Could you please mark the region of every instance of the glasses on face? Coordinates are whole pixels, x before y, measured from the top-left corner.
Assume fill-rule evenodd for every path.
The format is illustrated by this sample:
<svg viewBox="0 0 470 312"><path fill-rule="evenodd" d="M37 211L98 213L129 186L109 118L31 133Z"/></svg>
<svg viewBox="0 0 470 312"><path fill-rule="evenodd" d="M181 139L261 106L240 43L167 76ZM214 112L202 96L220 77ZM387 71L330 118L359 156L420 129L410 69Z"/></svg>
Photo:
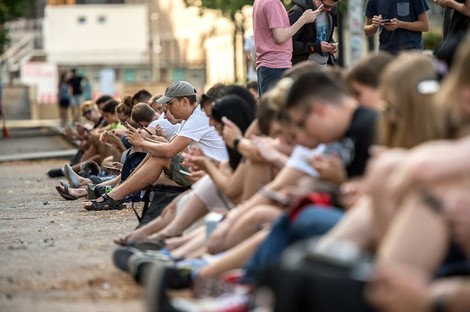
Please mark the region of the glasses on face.
<svg viewBox="0 0 470 312"><path fill-rule="evenodd" d="M88 115L92 113L92 110L90 109L85 111L82 113L82 116L86 117Z"/></svg>
<svg viewBox="0 0 470 312"><path fill-rule="evenodd" d="M338 4L338 2L337 2L333 5L324 4L326 3L322 0L320 0L323 5L325 9L331 9L335 8Z"/></svg>
<svg viewBox="0 0 470 312"><path fill-rule="evenodd" d="M166 103L167 108L168 107L172 105L176 100L177 102L177 99L175 98L171 100Z"/></svg>

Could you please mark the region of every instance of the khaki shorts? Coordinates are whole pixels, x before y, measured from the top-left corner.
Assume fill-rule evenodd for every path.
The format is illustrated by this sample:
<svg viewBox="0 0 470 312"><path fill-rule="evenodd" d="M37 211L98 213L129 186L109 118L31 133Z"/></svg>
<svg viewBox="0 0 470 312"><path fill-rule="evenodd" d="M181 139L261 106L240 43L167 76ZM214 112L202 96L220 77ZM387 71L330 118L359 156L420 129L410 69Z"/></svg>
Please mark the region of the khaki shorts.
<svg viewBox="0 0 470 312"><path fill-rule="evenodd" d="M227 211L234 207L234 204L220 191L211 178L207 173L206 175L196 182L192 186L194 193L206 206L208 210L213 211L217 209L223 209Z"/></svg>
<svg viewBox="0 0 470 312"><path fill-rule="evenodd" d="M189 168L187 166L183 166L182 163L184 159L184 157L179 154L178 154L171 158L168 175L168 177L179 185L185 187L190 186L194 183L188 179L187 176L179 172L181 170L189 172Z"/></svg>

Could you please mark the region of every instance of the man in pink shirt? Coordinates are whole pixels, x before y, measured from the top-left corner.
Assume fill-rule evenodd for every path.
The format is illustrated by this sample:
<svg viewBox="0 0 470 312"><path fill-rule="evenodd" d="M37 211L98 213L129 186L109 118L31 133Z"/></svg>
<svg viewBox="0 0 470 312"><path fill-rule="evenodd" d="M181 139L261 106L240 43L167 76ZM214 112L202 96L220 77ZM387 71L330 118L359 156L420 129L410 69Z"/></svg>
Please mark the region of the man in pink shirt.
<svg viewBox="0 0 470 312"><path fill-rule="evenodd" d="M278 81L284 71L292 66L291 60L292 56L292 42L291 37L304 25L308 23L312 23L320 12L310 10L306 10L300 18L292 25L290 25L287 12L280 0L255 0L253 6L253 13L254 35L256 54L256 63L259 91L259 95L265 92Z"/></svg>

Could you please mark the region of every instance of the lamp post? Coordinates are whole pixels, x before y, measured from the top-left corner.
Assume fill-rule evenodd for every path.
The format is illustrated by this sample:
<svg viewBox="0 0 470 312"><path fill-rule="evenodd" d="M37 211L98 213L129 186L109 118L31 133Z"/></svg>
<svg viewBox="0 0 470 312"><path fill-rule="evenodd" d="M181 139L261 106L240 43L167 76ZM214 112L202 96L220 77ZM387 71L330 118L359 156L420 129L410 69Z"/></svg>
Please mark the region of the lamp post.
<svg viewBox="0 0 470 312"><path fill-rule="evenodd" d="M160 76L160 59L161 47L160 36L159 31L160 31L158 23L159 23L159 14L156 10L150 16L152 28L152 61L153 75L153 79L155 82L159 82L161 77Z"/></svg>
<svg viewBox="0 0 470 312"><path fill-rule="evenodd" d="M363 27L364 23L363 12L363 0L348 0L348 22L350 34L350 62L353 63L361 57L363 53L362 43L363 41Z"/></svg>

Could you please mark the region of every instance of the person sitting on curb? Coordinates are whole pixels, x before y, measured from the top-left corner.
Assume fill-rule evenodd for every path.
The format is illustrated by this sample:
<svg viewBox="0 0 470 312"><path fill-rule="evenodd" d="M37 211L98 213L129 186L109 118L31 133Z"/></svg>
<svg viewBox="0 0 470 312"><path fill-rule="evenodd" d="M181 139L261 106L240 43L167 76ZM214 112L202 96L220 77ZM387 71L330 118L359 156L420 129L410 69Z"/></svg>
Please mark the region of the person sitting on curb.
<svg viewBox="0 0 470 312"><path fill-rule="evenodd" d="M180 171L187 170L182 164L184 157L179 153L193 146L197 146L209 157L222 161L228 158L227 151L223 139L219 136L214 128L209 126L209 120L198 104L196 98L196 90L191 84L185 81L178 81L173 83L166 89L165 94L157 102L165 104L167 110L176 118L184 119L176 136L166 143L153 141L143 138L138 129L128 125L126 137L132 145L147 150L148 155L126 181L107 194L85 206L87 210L123 209L123 199L129 194L140 190L157 181L163 170L167 173L169 178L182 186L188 186L192 184L191 180Z"/></svg>

